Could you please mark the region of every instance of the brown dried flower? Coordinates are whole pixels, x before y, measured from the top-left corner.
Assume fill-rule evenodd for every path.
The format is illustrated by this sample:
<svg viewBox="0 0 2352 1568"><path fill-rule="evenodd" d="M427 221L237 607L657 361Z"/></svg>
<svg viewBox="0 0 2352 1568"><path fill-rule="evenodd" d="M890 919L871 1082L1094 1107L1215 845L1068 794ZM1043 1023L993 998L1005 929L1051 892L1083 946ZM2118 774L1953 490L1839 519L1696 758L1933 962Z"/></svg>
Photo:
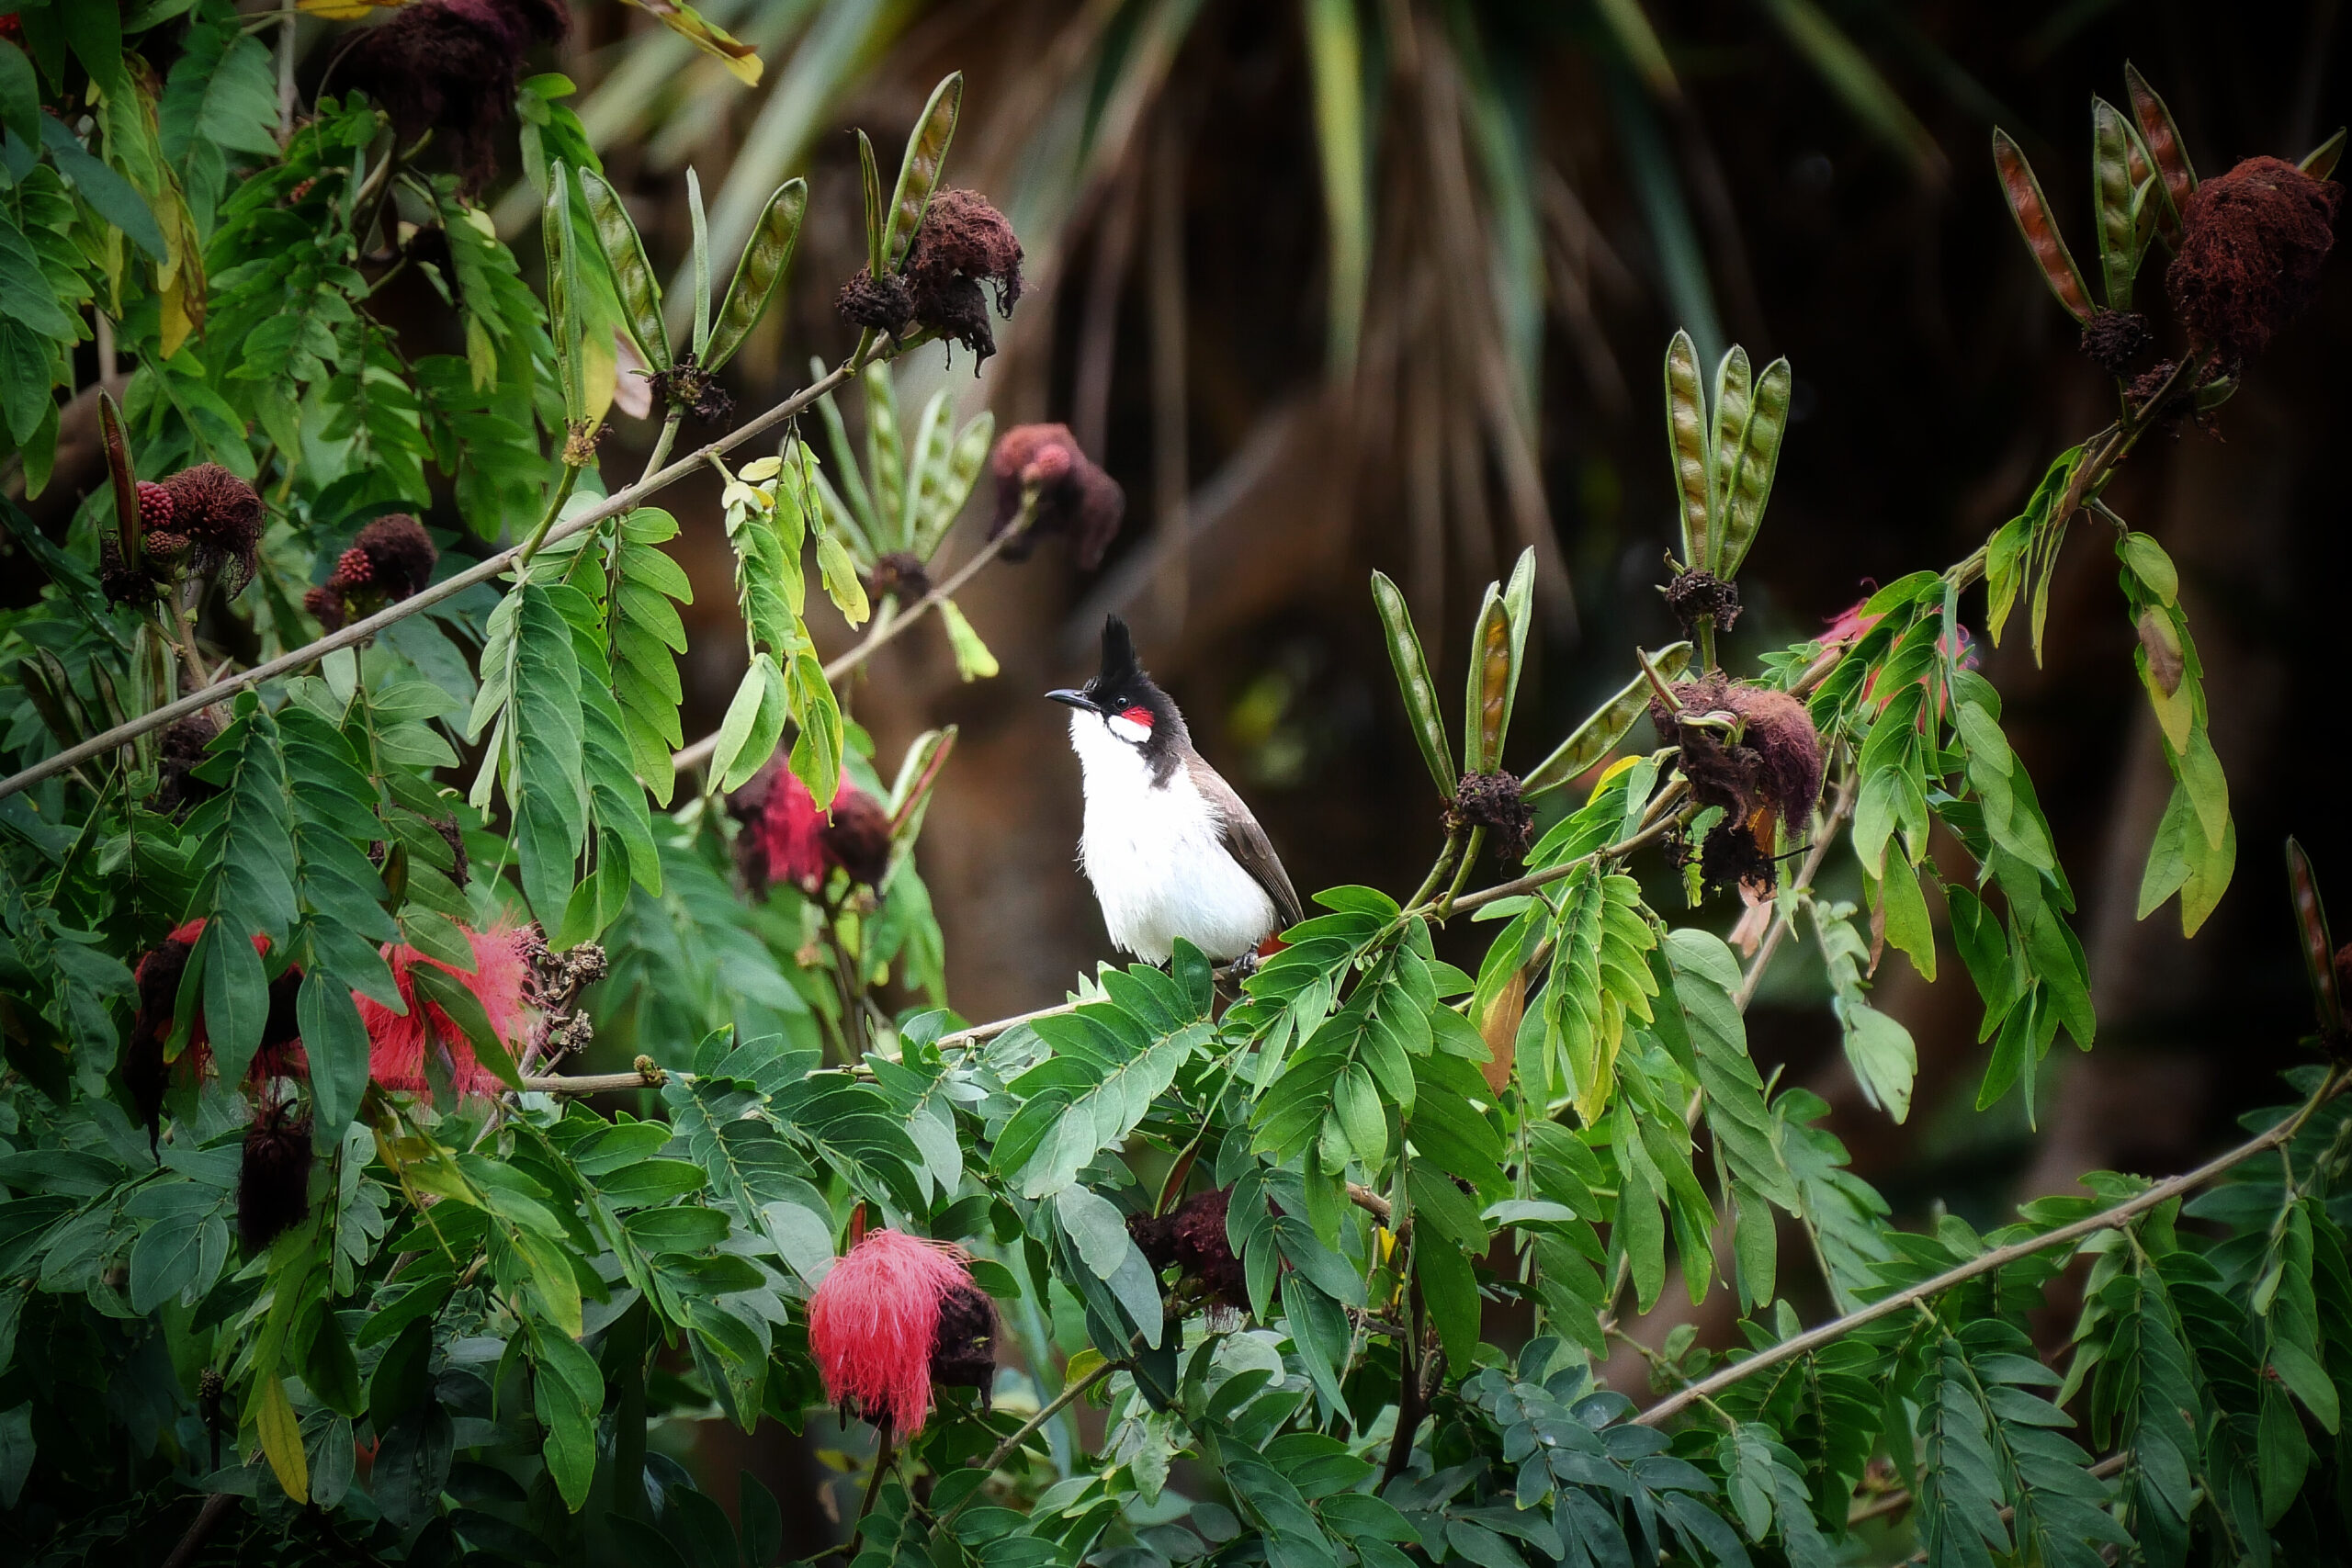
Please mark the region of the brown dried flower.
<svg viewBox="0 0 2352 1568"><path fill-rule="evenodd" d="M1018 518L1024 496L1033 486L1036 492L1035 515L1025 535L1007 544L1002 558L1016 561L1027 558L1037 535L1064 532L1072 537L1074 558L1081 570L1095 570L1123 524L1125 494L1118 483L1083 454L1068 426L1057 423L1016 425L1001 436L989 458L998 484L997 509L989 537L995 539L1008 531Z"/></svg>
<svg viewBox="0 0 2352 1568"><path fill-rule="evenodd" d="M2343 186L2313 178L2290 162L2258 156L2201 184L2187 203L2181 245L2166 274L2167 296L2194 344L2233 360L2258 354L2280 328L2309 306L2334 238L2332 227Z"/></svg>
<svg viewBox="0 0 2352 1568"><path fill-rule="evenodd" d="M534 43L557 41L568 35L571 20L563 0L413 0L381 25L363 33L336 70L342 83L364 90L386 107L402 142L413 142L430 129L447 132L455 146L460 180L469 192L496 174L497 133L514 107L522 61Z"/></svg>
<svg viewBox="0 0 2352 1568"><path fill-rule="evenodd" d="M1711 886L1726 886L1737 882L1770 884L1774 821L1793 834L1807 824L1820 792L1823 763L1818 734L1804 705L1784 692L1735 683L1719 673L1675 686L1678 713L1654 698L1649 711L1659 737L1679 748L1678 762L1697 806L1723 807L1725 817L1702 848L1702 870ZM1703 721L1726 716L1732 723L1729 730Z"/></svg>

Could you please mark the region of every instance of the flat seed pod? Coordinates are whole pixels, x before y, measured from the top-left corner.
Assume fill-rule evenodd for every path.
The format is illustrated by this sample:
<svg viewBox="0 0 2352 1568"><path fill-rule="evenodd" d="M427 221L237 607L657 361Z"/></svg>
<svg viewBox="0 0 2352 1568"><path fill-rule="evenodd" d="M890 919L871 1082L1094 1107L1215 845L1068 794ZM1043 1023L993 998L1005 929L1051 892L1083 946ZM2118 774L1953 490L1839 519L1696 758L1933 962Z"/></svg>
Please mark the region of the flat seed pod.
<svg viewBox="0 0 2352 1568"><path fill-rule="evenodd" d="M1670 466L1681 509L1683 563L1689 570L1708 570L1712 553L1709 508L1708 431L1695 347L1687 331L1678 331L1669 344L1664 368Z"/></svg>
<svg viewBox="0 0 2352 1568"><path fill-rule="evenodd" d="M1557 748L1525 776L1521 789L1524 799L1567 784L1599 763L1618 744L1648 706L1653 691L1649 675L1637 675L1576 728ZM1690 667L1693 645L1679 641L1648 657L1650 665L1664 682L1673 682Z"/></svg>
<svg viewBox="0 0 2352 1568"><path fill-rule="evenodd" d="M889 208L881 249L884 265L892 271L902 266L940 177L957 123L964 84L961 72L949 74L935 86L908 141Z"/></svg>
<svg viewBox="0 0 2352 1568"><path fill-rule="evenodd" d="M1400 589L1384 573L1376 571L1372 574L1372 588L1390 657L1416 739L1442 799L1451 801L1456 790L1457 781L1429 666Z"/></svg>
<svg viewBox="0 0 2352 1568"><path fill-rule="evenodd" d="M1994 159L2005 197L2019 231L2052 291L2064 310L2079 322L2087 322L2093 310L2085 281L2056 226L2041 186L2022 152L2005 131L1996 129L1993 138Z"/></svg>

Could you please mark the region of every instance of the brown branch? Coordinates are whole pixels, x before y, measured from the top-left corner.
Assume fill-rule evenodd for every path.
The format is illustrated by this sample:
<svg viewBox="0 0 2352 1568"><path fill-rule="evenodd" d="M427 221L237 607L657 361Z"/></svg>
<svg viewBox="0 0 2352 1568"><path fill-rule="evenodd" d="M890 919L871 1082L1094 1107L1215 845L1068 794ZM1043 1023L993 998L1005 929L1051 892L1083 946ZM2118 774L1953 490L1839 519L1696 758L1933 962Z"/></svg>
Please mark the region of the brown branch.
<svg viewBox="0 0 2352 1568"><path fill-rule="evenodd" d="M2352 1083L2352 1074L2335 1073L2300 1110L2276 1126L2193 1170L2158 1183L2122 1203L2047 1233L1990 1250L1967 1262L1781 1342L1659 1401L1634 1418L1638 1424L1657 1427L1700 1398L1710 1397L1752 1375L1809 1352L1870 1323L1905 1310L1960 1284L2040 1252L2127 1224L2139 1215L2210 1183L2244 1162L2290 1141L2313 1112Z"/></svg>
<svg viewBox="0 0 2352 1568"><path fill-rule="evenodd" d="M503 573L523 552L519 546L501 551L369 616L231 678L216 682L56 753L0 782L1 799L250 688L304 668L329 653L364 642L403 619ZM632 509L718 456L798 413L849 379L855 367L854 360L836 367L803 390L649 477L549 529L542 544L565 538Z"/></svg>
<svg viewBox="0 0 2352 1568"><path fill-rule="evenodd" d="M164 1561L162 1568L185 1568L194 1561L225 1516L233 1509L238 1500L237 1495L222 1492L209 1495L188 1529Z"/></svg>
<svg viewBox="0 0 2352 1568"><path fill-rule="evenodd" d="M633 1070L619 1073L523 1077L521 1082L524 1091L574 1097L661 1086L670 1075L646 1058L639 1058L644 1065Z"/></svg>

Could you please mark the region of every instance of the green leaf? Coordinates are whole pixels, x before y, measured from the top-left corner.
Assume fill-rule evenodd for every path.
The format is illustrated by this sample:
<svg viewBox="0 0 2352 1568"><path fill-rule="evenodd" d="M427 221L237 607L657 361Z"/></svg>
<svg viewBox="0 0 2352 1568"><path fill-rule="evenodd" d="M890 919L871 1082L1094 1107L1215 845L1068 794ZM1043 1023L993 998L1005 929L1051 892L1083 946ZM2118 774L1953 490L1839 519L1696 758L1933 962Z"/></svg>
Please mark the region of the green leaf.
<svg viewBox="0 0 2352 1568"><path fill-rule="evenodd" d="M78 328L58 299L43 271L32 244L5 209L0 209L0 314L22 323L42 337L71 342L78 336Z"/></svg>
<svg viewBox="0 0 2352 1568"><path fill-rule="evenodd" d="M942 598L937 608L962 680L967 682L995 677L1000 671L999 662L953 601Z"/></svg>
<svg viewBox="0 0 2352 1568"><path fill-rule="evenodd" d="M1470 1259L1453 1247L1418 1239L1412 1249L1414 1278L1419 1286L1430 1319L1437 1328L1449 1362L1457 1367L1473 1366L1480 1336L1480 1297Z"/></svg>
<svg viewBox="0 0 2352 1568"><path fill-rule="evenodd" d="M1372 575L1372 589L1385 637L1389 656L1417 741L1442 799L1451 802L1458 784L1433 682L1424 651L1414 628L1403 593L1387 575L1375 570Z"/></svg>
<svg viewBox="0 0 2352 1568"><path fill-rule="evenodd" d="M808 190L805 179L795 178L779 186L771 196L755 222L723 300L701 363L705 370L716 370L732 356L767 310L789 267L807 206Z"/></svg>
<svg viewBox="0 0 2352 1568"><path fill-rule="evenodd" d="M712 768L722 792L736 789L764 765L779 740L788 712L782 673L767 652L756 653L721 723L713 754Z"/></svg>
<svg viewBox="0 0 2352 1568"><path fill-rule="evenodd" d="M827 530L817 536L817 554L822 581L828 594L852 627L862 626L871 615L872 610L864 583L858 574L857 564L838 535Z"/></svg>
<svg viewBox="0 0 2352 1568"><path fill-rule="evenodd" d="M40 146L41 140L40 88L30 60L16 43L0 39L0 128L13 132L28 150Z"/></svg>
<svg viewBox="0 0 2352 1568"><path fill-rule="evenodd" d="M647 257L639 233L617 193L599 174L583 169L579 175L587 210L616 288L624 324L642 358L655 370L669 371L674 361L662 315L660 285Z"/></svg>
<svg viewBox="0 0 2352 1568"><path fill-rule="evenodd" d="M310 1488L307 1461L300 1427L281 1378L274 1371L258 1378L252 1393L254 1420L264 1454L282 1489L298 1506L308 1503Z"/></svg>
<svg viewBox="0 0 2352 1568"><path fill-rule="evenodd" d="M880 254L885 270L900 270L923 220L956 129L964 86L961 71L944 77L933 91L909 138L889 206Z"/></svg>

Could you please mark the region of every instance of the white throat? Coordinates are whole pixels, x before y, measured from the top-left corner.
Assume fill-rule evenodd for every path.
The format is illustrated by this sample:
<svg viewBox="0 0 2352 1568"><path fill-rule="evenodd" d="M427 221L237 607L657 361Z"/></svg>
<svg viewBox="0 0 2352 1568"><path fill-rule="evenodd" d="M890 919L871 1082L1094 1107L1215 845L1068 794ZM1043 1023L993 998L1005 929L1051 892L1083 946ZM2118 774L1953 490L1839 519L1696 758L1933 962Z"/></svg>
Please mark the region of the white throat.
<svg viewBox="0 0 2352 1568"><path fill-rule="evenodd" d="M1191 942L1215 962L1228 962L1253 949L1277 922L1272 899L1224 847L1222 824L1183 765L1173 768L1164 783L1155 780L1151 761L1140 746L1122 738L1114 727L1145 729L1128 720L1079 710L1071 716L1070 737L1081 765L1085 807L1080 857L1115 945L1150 963L1165 963L1178 936Z"/></svg>

